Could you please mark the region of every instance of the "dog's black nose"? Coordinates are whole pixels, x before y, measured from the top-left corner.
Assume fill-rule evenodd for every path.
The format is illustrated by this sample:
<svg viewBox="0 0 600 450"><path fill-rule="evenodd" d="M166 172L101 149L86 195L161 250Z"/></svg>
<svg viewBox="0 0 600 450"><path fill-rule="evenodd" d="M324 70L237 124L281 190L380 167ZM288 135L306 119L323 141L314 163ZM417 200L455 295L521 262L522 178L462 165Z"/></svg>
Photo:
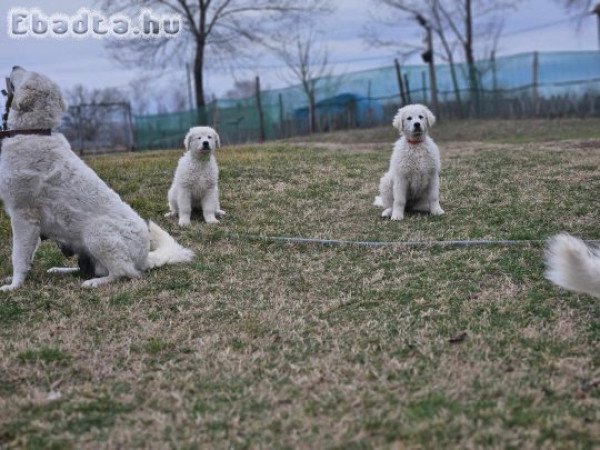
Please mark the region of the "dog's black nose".
<svg viewBox="0 0 600 450"><path fill-rule="evenodd" d="M418 122L417 121L414 125L415 130L416 129L420 129L421 128L421 124Z"/></svg>
<svg viewBox="0 0 600 450"><path fill-rule="evenodd" d="M210 149L210 143L208 141L204 141L203 144L203 149Z"/></svg>

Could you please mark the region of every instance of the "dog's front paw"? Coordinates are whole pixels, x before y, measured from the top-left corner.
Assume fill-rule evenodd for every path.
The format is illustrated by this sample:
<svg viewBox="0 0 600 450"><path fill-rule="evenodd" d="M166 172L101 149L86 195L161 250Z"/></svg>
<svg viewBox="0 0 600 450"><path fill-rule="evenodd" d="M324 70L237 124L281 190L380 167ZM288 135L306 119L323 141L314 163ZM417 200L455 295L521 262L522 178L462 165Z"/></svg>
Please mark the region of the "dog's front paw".
<svg viewBox="0 0 600 450"><path fill-rule="evenodd" d="M391 220L396 221L400 221L404 219L404 214L403 210L399 209L394 209L392 212L391 216Z"/></svg>
<svg viewBox="0 0 600 450"><path fill-rule="evenodd" d="M207 224L216 224L220 223L218 219L214 218L209 218L205 220Z"/></svg>
<svg viewBox="0 0 600 450"><path fill-rule="evenodd" d="M177 213L171 211L165 214L164 215L165 218L171 218L175 216L176 214Z"/></svg>
<svg viewBox="0 0 600 450"><path fill-rule="evenodd" d="M442 215L444 214L444 210L438 205L435 205L435 206L431 208L431 215L435 216Z"/></svg>
<svg viewBox="0 0 600 450"><path fill-rule="evenodd" d="M384 218L389 219L391 217L392 213L392 208L387 208L381 213L381 217Z"/></svg>
<svg viewBox="0 0 600 450"><path fill-rule="evenodd" d="M217 218L222 218L226 215L226 211L222 210L217 210L216 213L215 212Z"/></svg>
<svg viewBox="0 0 600 450"><path fill-rule="evenodd" d="M99 287L107 284L111 282L113 279L109 277L104 277L100 278L96 278L88 280L82 283L82 287L88 289L98 288Z"/></svg>
<svg viewBox="0 0 600 450"><path fill-rule="evenodd" d="M5 285L1 287L0 288L0 292L10 292L15 290L19 288L20 286L20 284L16 284L12 283L10 284Z"/></svg>
<svg viewBox="0 0 600 450"><path fill-rule="evenodd" d="M191 223L190 219L184 219L180 218L178 222L179 226L183 227L187 227L191 225Z"/></svg>

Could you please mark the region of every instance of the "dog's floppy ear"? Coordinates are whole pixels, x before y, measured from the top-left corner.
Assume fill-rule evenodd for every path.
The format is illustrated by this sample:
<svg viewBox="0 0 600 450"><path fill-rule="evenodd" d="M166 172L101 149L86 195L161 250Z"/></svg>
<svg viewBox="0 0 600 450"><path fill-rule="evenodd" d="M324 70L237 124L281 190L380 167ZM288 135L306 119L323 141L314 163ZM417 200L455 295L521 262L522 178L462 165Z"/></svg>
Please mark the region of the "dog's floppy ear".
<svg viewBox="0 0 600 450"><path fill-rule="evenodd" d="M425 112L425 116L426 116L429 127L431 127L435 124L436 120L436 118L434 114L426 107L424 108Z"/></svg>
<svg viewBox="0 0 600 450"><path fill-rule="evenodd" d="M400 108L395 116L393 120L392 125L399 130L402 131L403 125L402 121L402 117L404 113L404 108Z"/></svg>
<svg viewBox="0 0 600 450"><path fill-rule="evenodd" d="M188 150L190 145L190 142L193 136L193 133L191 129L187 134L184 139L184 144L185 150Z"/></svg>

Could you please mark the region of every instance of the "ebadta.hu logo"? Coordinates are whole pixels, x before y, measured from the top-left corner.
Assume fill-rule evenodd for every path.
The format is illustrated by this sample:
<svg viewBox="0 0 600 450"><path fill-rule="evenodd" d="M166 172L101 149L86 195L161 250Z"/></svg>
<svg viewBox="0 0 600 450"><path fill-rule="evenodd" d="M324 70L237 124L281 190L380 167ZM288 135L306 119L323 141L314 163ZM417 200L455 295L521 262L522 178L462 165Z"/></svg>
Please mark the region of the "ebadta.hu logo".
<svg viewBox="0 0 600 450"><path fill-rule="evenodd" d="M59 13L47 15L39 9L12 8L8 12L8 24L7 28L8 36L12 38L60 38L69 37L82 38L86 37L131 39L136 38L168 38L177 37L182 29L182 17L175 14L155 14L152 10L146 9L142 10L135 17L119 14L107 16L99 12L86 9L81 9L75 14L71 16Z"/></svg>

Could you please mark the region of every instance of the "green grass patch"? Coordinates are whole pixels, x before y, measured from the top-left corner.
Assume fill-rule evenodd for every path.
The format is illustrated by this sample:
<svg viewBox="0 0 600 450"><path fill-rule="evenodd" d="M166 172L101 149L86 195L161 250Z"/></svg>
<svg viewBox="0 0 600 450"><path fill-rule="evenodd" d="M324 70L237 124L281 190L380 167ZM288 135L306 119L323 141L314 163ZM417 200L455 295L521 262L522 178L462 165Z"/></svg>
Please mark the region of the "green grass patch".
<svg viewBox="0 0 600 450"><path fill-rule="evenodd" d="M90 157L89 164L146 218L155 220L198 255L192 264L155 269L138 280L120 282L98 290L83 289L77 276L48 275L45 269L66 263L53 243L42 244L23 290L0 295L0 448L159 447L194 448L594 448L600 445L598 434L600 301L557 289L544 279L543 246L444 248L368 248L281 244L250 239L246 236L291 236L359 240L542 239L561 231L599 240L597 200L600 158L597 133L588 121L471 123L461 127L442 121L438 129L443 162L441 202L447 214L438 218L412 213L399 223L381 220L371 204L390 156L394 130L335 134L329 142L281 142L220 150L222 205L228 214L218 226L207 226L197 215L188 230L165 218L166 194L180 151ZM0 275L10 275L10 220L0 211ZM574 140L552 141L556 137L571 138L569 127L581 134Z"/></svg>

